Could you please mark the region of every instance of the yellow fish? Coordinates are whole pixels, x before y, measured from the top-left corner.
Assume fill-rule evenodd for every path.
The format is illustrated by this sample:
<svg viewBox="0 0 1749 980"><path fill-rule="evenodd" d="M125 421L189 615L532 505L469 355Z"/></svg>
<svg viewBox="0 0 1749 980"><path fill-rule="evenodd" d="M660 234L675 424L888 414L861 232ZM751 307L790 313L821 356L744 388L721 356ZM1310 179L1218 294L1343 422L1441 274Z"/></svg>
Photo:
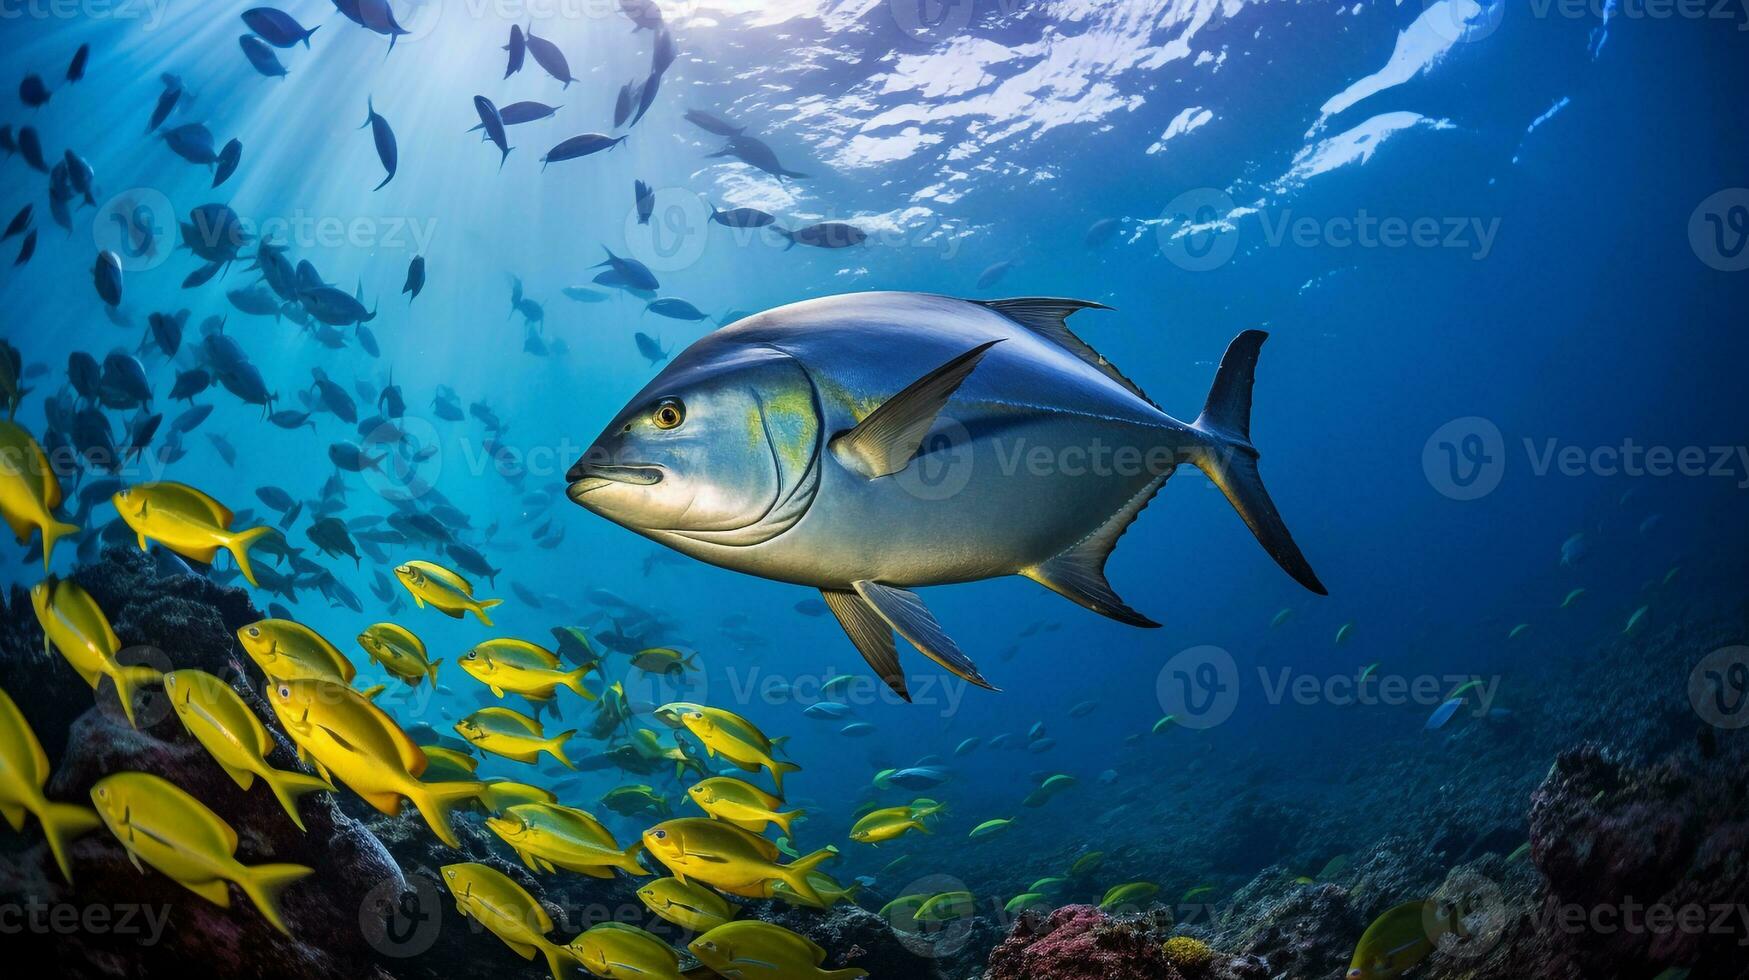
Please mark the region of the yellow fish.
<svg viewBox="0 0 1749 980"><path fill-rule="evenodd" d="M721 925L694 939L687 947L701 963L720 974L742 980L852 980L868 976L867 971L857 968L826 970L821 968L827 952L809 939L777 925L757 920L741 920Z"/></svg>
<svg viewBox="0 0 1749 980"><path fill-rule="evenodd" d="M636 926L611 921L599 924L578 935L565 947L571 956L593 975L611 980L682 980L678 954L660 938Z"/></svg>
<svg viewBox="0 0 1749 980"><path fill-rule="evenodd" d="M558 654L526 641L500 637L480 643L464 653L459 662L464 671L490 689L495 696L502 698L507 691L538 702L554 698L557 687L565 687L588 700L596 700L596 695L584 686L583 680L590 668L586 666L570 671L562 670Z"/></svg>
<svg viewBox="0 0 1749 980"><path fill-rule="evenodd" d="M210 565L220 548L231 552L238 569L252 586L258 585L247 552L252 543L277 531L271 526L262 526L239 532L229 530L235 516L229 509L195 488L174 481L141 484L118 491L111 498L123 521L136 532L141 550L146 550L149 542L154 541L186 558Z"/></svg>
<svg viewBox="0 0 1749 980"><path fill-rule="evenodd" d="M525 803L508 808L502 815L487 818L486 825L508 845L530 869L552 873L560 868L600 878L612 878L615 867L639 878L650 875L636 859L639 843L621 849L608 829L586 811L549 803Z"/></svg>
<svg viewBox="0 0 1749 980"><path fill-rule="evenodd" d="M548 739L538 722L509 708L490 707L480 709L455 723L453 730L479 749L516 761L533 764L542 752L549 754L568 768L576 768L564 754L564 743L575 734L575 730L568 730Z"/></svg>
<svg viewBox="0 0 1749 980"><path fill-rule="evenodd" d="M446 780L467 780L472 779L480 761L463 752L437 745L419 745L420 750L426 755L428 764L425 772L421 774L422 781L432 782Z"/></svg>
<svg viewBox="0 0 1749 980"><path fill-rule="evenodd" d="M425 644L412 632L394 623L383 622L368 626L356 639L371 661L379 664L389 673L413 687L427 677L434 686L442 659L430 662Z"/></svg>
<svg viewBox="0 0 1749 980"><path fill-rule="evenodd" d="M652 787L646 784L633 784L614 788L602 796L601 802L610 809L625 816L633 816L647 811L660 816L668 815L670 810L667 798L655 792Z"/></svg>
<svg viewBox="0 0 1749 980"><path fill-rule="evenodd" d="M806 901L817 903L824 901L807 878L808 873L838 854L833 848L822 849L785 865L778 863L778 849L771 841L733 825L707 818L679 818L656 825L643 833L644 847L681 880L696 880L726 893L753 898L772 897L771 882L783 881Z"/></svg>
<svg viewBox="0 0 1749 980"><path fill-rule="evenodd" d="M268 922L281 932L291 935L278 909L278 896L285 887L314 872L310 867L293 864L242 865L234 856L239 842L235 830L191 795L159 776L141 772L119 772L97 780L90 794L105 824L122 845L137 868L143 861L214 904L228 909L232 903L226 882L238 884Z"/></svg>
<svg viewBox="0 0 1749 980"><path fill-rule="evenodd" d="M289 619L264 619L239 628L235 634L245 650L271 681L315 679L350 684L356 675L356 668L335 646L311 628Z"/></svg>
<svg viewBox="0 0 1749 980"><path fill-rule="evenodd" d="M422 608L428 604L437 610L453 618L461 619L467 612L473 612L483 624L490 626L492 622L484 611L502 603L502 599L479 600L474 597L472 584L452 570L432 562L417 560L407 562L395 568L396 577L412 596L417 606Z"/></svg>
<svg viewBox="0 0 1749 980"><path fill-rule="evenodd" d="M781 797L783 774L801 770L799 765L774 760L774 751L781 742L770 739L753 723L731 711L685 702L672 702L657 709L657 716L673 727L683 726L697 738L712 756L719 754L745 771L754 772L763 767L771 772L777 792Z"/></svg>
<svg viewBox="0 0 1749 980"><path fill-rule="evenodd" d="M567 980L567 951L545 937L554 928L547 910L511 879L495 869L476 863L463 863L443 866L441 872L445 883L456 899L457 910L465 916L473 918L526 960L532 960L537 953L544 955L554 980Z"/></svg>
<svg viewBox="0 0 1749 980"><path fill-rule="evenodd" d="M655 914L665 920L694 932L702 933L733 919L738 911L729 901L709 889L672 877L662 877L640 888L637 893L641 901Z"/></svg>
<svg viewBox="0 0 1749 980"><path fill-rule="evenodd" d="M697 782L688 789L688 796L709 815L755 833L761 833L771 824L777 824L786 835L792 833L791 822L805 813L800 809L785 813L776 812L783 800L742 780L730 777L711 777Z"/></svg>
<svg viewBox="0 0 1749 980"><path fill-rule="evenodd" d="M331 681L307 680L278 681L269 686L268 699L286 732L329 781L339 780L378 810L391 816L399 813L403 796L414 804L434 833L450 847L460 846L448 819L448 809L480 795L483 784L473 781L423 783L419 779L429 764L425 754L388 715L354 690Z"/></svg>
<svg viewBox="0 0 1749 980"><path fill-rule="evenodd" d="M851 840L872 845L892 840L912 830L916 830L926 834L934 833L925 821L939 814L945 809L945 805L927 800L918 800L909 805L877 809L865 815L854 824L848 835Z"/></svg>
<svg viewBox="0 0 1749 980"><path fill-rule="evenodd" d="M847 887L829 875L819 871L811 871L806 877L819 899L817 903L800 895L785 882L776 881L771 884L771 890L774 896L792 904L822 909L826 909L840 902L855 904L857 895L863 887L859 882Z"/></svg>
<svg viewBox="0 0 1749 980"><path fill-rule="evenodd" d="M104 676L111 680L130 725L136 727L133 702L136 689L141 685L157 683L161 672L148 666L124 666L115 659L121 645L102 610L88 593L72 581L51 577L36 584L31 591L32 607L45 634L45 644L56 648L93 690Z"/></svg>
<svg viewBox="0 0 1749 980"><path fill-rule="evenodd" d="M102 824L94 812L82 806L52 802L44 796L43 787L51 773L46 755L28 722L4 690L0 690L0 813L15 830L23 830L26 814L34 815L42 826L50 850L64 878L71 884L72 874L66 851L73 839Z"/></svg>
<svg viewBox="0 0 1749 980"><path fill-rule="evenodd" d="M499 813L519 804L532 803L557 804L557 795L542 788L519 782L495 778L486 780L480 799L490 812ZM432 750L427 749L428 756Z"/></svg>
<svg viewBox="0 0 1749 980"><path fill-rule="evenodd" d="M264 758L277 746L273 738L240 696L222 679L197 669L171 671L163 676L164 690L184 726L243 791L250 789L257 775L263 780L301 831L305 829L296 803L302 794L319 791L333 791L333 787L321 779L296 772L273 769Z"/></svg>
<svg viewBox="0 0 1749 980"><path fill-rule="evenodd" d="M61 537L80 532L80 527L55 519L53 512L63 501L62 490L42 448L27 431L10 421L0 421L0 512L20 544L28 543L33 529L41 532L44 570L48 570L55 543Z"/></svg>
<svg viewBox="0 0 1749 980"><path fill-rule="evenodd" d="M1463 927L1455 911L1442 909L1425 901L1416 900L1398 905L1381 914L1362 935L1345 976L1349 980L1394 980L1431 954L1445 933L1463 934Z"/></svg>
<svg viewBox="0 0 1749 980"><path fill-rule="evenodd" d="M696 653L688 649L671 647L652 647L640 651L632 655L631 663L635 667L647 673L670 675L682 673L689 669L697 669Z"/></svg>

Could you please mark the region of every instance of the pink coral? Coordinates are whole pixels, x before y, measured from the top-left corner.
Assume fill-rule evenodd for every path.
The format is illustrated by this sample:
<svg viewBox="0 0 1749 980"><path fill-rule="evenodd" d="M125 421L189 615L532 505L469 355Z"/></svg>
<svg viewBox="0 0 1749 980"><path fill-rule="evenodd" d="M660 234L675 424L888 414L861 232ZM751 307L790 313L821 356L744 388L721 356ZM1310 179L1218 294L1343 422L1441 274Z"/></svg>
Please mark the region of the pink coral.
<svg viewBox="0 0 1749 980"><path fill-rule="evenodd" d="M1069 905L1044 916L1026 912L989 958L986 980L1176 980L1178 975L1168 962L1159 943L1146 928L1113 920L1090 905Z"/></svg>

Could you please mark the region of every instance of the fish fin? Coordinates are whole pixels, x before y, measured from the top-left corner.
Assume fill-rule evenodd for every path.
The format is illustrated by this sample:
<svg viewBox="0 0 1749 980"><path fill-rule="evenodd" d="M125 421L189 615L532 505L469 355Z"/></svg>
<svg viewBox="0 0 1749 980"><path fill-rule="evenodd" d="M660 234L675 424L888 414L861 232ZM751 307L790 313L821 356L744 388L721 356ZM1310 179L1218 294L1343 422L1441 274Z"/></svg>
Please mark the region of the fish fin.
<svg viewBox="0 0 1749 980"><path fill-rule="evenodd" d="M457 781L433 783L415 783L405 791L435 834L445 843L454 849L460 846L449 821L449 811L464 801L480 798L484 784L473 781Z"/></svg>
<svg viewBox="0 0 1749 980"><path fill-rule="evenodd" d="M485 610L495 607L502 604L503 599L494 598L477 602L474 608L475 613L484 625L490 626L493 625L491 619L485 615Z"/></svg>
<svg viewBox="0 0 1749 980"><path fill-rule="evenodd" d="M427 667L427 675L431 684L436 686L438 669L444 659L440 658L429 663Z"/></svg>
<svg viewBox="0 0 1749 980"><path fill-rule="evenodd" d="M839 856L837 850L832 848L823 848L793 861L789 864L780 866L782 879L788 883L799 895L825 909L829 905L817 892L808 877L809 873L828 861L836 860Z"/></svg>
<svg viewBox="0 0 1749 980"><path fill-rule="evenodd" d="M488 688L494 696L500 699L504 698L504 692L500 687L492 685L488 685Z"/></svg>
<svg viewBox="0 0 1749 980"><path fill-rule="evenodd" d="M577 733L575 729L562 732L544 743L543 749L569 769L575 770L576 766L570 761L564 751L564 744Z"/></svg>
<svg viewBox="0 0 1749 980"><path fill-rule="evenodd" d="M0 804L0 814L12 828L15 831L22 830L28 812L22 804Z"/></svg>
<svg viewBox="0 0 1749 980"><path fill-rule="evenodd" d="M255 778L255 773L246 769L242 769L220 762L220 766L241 789L246 791L253 785Z"/></svg>
<svg viewBox="0 0 1749 980"><path fill-rule="evenodd" d="M1204 444L1189 451L1188 457L1224 494L1266 551L1292 577L1311 592L1326 596L1327 592L1292 537L1263 484L1257 468L1258 452L1251 443L1249 430L1255 369L1261 347L1268 334L1262 330L1247 330L1234 339L1223 358L1205 404L1192 429L1204 437Z"/></svg>
<svg viewBox="0 0 1749 980"><path fill-rule="evenodd" d="M231 898L226 881L222 879L215 879L200 883L181 882L185 887L216 905L228 909L231 905Z"/></svg>
<svg viewBox="0 0 1749 980"><path fill-rule="evenodd" d="M565 677L564 685L575 693L590 701L598 700L598 696L585 685L584 680L591 668L586 666L567 673Z"/></svg>
<svg viewBox="0 0 1749 980"><path fill-rule="evenodd" d="M792 836L792 824L796 819L805 817L806 810L799 808L786 813L772 812L771 817L772 822L777 823L783 832L785 836Z"/></svg>
<svg viewBox="0 0 1749 980"><path fill-rule="evenodd" d="M1069 330L1065 320L1076 312L1086 309L1111 310L1108 306L1096 302L1054 297L1018 297L1007 299L983 301L973 300L969 301L997 312L1076 356L1154 407L1158 408L1136 384L1123 375L1101 354Z"/></svg>
<svg viewBox="0 0 1749 980"><path fill-rule="evenodd" d="M110 676L116 688L116 692L131 728L138 728L134 712L134 696L139 685L160 683L162 676L161 672L153 668L144 666L121 666Z"/></svg>
<svg viewBox="0 0 1749 980"><path fill-rule="evenodd" d="M783 793L782 779L785 774L800 771L802 767L794 763L772 760L770 769L777 794L780 798Z"/></svg>
<svg viewBox="0 0 1749 980"><path fill-rule="evenodd" d="M237 567L251 586L258 586L248 554L248 549L253 543L270 534L277 533L275 528L266 525L250 529L231 536L224 542L224 546L232 555Z"/></svg>
<svg viewBox="0 0 1749 980"><path fill-rule="evenodd" d="M869 604L852 590L822 590L822 598L854 645L881 679L906 702L910 701L904 672L898 661L892 629Z"/></svg>
<svg viewBox="0 0 1749 980"><path fill-rule="evenodd" d="M539 949L544 956L552 976L553 980L565 980L569 974L566 964L567 956L564 947L542 940Z"/></svg>
<svg viewBox="0 0 1749 980"><path fill-rule="evenodd" d="M841 465L870 479L891 475L905 469L918 451L941 410L991 347L1001 340L985 342L956 357L927 374L884 402L854 427L833 436L828 444Z"/></svg>
<svg viewBox="0 0 1749 980"><path fill-rule="evenodd" d="M360 798L382 813L393 816L399 814L401 807L401 796L393 792L385 791L374 793L359 793Z"/></svg>
<svg viewBox="0 0 1749 980"><path fill-rule="evenodd" d="M263 779L300 831L307 830L298 809L298 799L304 794L322 791L333 791L333 786L319 778L295 772L267 768L262 774Z"/></svg>
<svg viewBox="0 0 1749 980"><path fill-rule="evenodd" d="M984 679L974 663L962 653L952 639L948 637L917 595L906 590L866 580L853 583L857 592L888 624L921 652L961 678L991 690L999 690Z"/></svg>
<svg viewBox="0 0 1749 980"><path fill-rule="evenodd" d="M59 522L50 517L41 526L42 545L44 568L48 569L55 545L60 537L79 533L81 528L74 524Z"/></svg>
<svg viewBox="0 0 1749 980"><path fill-rule="evenodd" d="M266 864L246 867L236 881L267 921L283 934L290 935L290 930L281 917L278 900L281 891L292 883L314 873L314 868L295 864Z"/></svg>
<svg viewBox="0 0 1749 980"><path fill-rule="evenodd" d="M51 802L46 804L37 814L52 855L64 878L68 883L72 883L71 863L68 854L68 849L72 840L102 825L95 812L86 807ZM7 811L7 818L16 829L22 822L22 808L19 808L18 821L13 821L13 812Z"/></svg>
<svg viewBox="0 0 1749 980"><path fill-rule="evenodd" d="M1161 625L1128 606L1108 583L1104 573L1105 564L1120 538L1165 482L1166 476L1157 478L1133 497L1091 534L1049 560L1020 570L1020 574L1092 611L1132 626L1154 628Z"/></svg>

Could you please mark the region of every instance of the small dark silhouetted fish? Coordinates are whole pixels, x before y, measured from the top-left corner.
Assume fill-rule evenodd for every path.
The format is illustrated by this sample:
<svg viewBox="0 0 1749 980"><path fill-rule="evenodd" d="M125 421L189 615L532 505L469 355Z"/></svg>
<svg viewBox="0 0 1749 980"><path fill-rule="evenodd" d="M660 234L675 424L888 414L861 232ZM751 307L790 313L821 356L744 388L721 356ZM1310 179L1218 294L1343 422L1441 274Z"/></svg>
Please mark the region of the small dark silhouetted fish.
<svg viewBox="0 0 1749 980"><path fill-rule="evenodd" d="M830 249L851 247L863 243L866 239L866 234L854 226L839 222L823 222L790 231L779 229L779 233L789 240L788 248L798 243L815 247Z"/></svg>
<svg viewBox="0 0 1749 980"><path fill-rule="evenodd" d="M421 255L417 255L410 261L402 293L409 294L409 302L415 299L424 286L426 279L426 267L425 258Z"/></svg>
<svg viewBox="0 0 1749 980"><path fill-rule="evenodd" d="M174 357L180 347L188 311L184 310L175 315L152 312L148 318L148 327L151 335L159 350L167 357Z"/></svg>
<svg viewBox="0 0 1749 980"><path fill-rule="evenodd" d="M223 267L223 263L219 261L212 261L195 269L186 276L181 285L185 289L196 288L211 280Z"/></svg>
<svg viewBox="0 0 1749 980"><path fill-rule="evenodd" d="M182 89L179 85L172 87L167 86L160 94L148 124L146 132L150 133L163 123L175 107L183 93Z"/></svg>
<svg viewBox="0 0 1749 980"><path fill-rule="evenodd" d="M759 139L743 135L730 136L727 145L709 157L732 157L771 175L781 178L801 179L808 178L808 174L790 170L782 166L769 146Z"/></svg>
<svg viewBox="0 0 1749 980"><path fill-rule="evenodd" d="M659 8L654 0L619 0L620 9L634 24L634 31L645 29L656 30L662 26L663 18Z"/></svg>
<svg viewBox="0 0 1749 980"><path fill-rule="evenodd" d="M524 64L526 51L526 44L523 32L519 25L512 25L508 43L503 48L508 54L506 71L504 76L505 80L521 70Z"/></svg>
<svg viewBox="0 0 1749 980"><path fill-rule="evenodd" d="M169 396L170 400L187 400L191 402L194 396L206 390L211 385L211 376L205 369L196 369L180 372L176 376Z"/></svg>
<svg viewBox="0 0 1749 980"><path fill-rule="evenodd" d="M3 233L0 233L0 242L23 233L29 225L33 206L27 203L14 217L8 224Z"/></svg>
<svg viewBox="0 0 1749 980"><path fill-rule="evenodd" d="M619 128L625 124L638 100L637 82L626 82L620 89L616 99L614 114L614 127Z"/></svg>
<svg viewBox="0 0 1749 980"><path fill-rule="evenodd" d="M300 23L288 14L273 7L257 7L244 11L241 17L248 28L267 43L282 49L294 47L300 42L309 48L309 38L321 25L305 30Z"/></svg>
<svg viewBox="0 0 1749 980"><path fill-rule="evenodd" d="M503 106L498 111L501 122L506 127L535 121L553 116L561 106L552 106L535 101L521 101ZM482 123L470 128L469 133L485 128Z"/></svg>
<svg viewBox="0 0 1749 980"><path fill-rule="evenodd" d="M96 290L102 300L111 307L119 305L122 294L122 271L119 258L113 251L106 250L99 253L94 266L93 275Z"/></svg>
<svg viewBox="0 0 1749 980"><path fill-rule="evenodd" d="M172 433L188 433L200 425L213 412L213 406L209 404L192 406L177 416L172 423Z"/></svg>
<svg viewBox="0 0 1749 980"><path fill-rule="evenodd" d="M34 253L37 240L37 231L33 229L26 234L17 257L13 266L21 266L28 262Z"/></svg>
<svg viewBox="0 0 1749 980"><path fill-rule="evenodd" d="M234 448L222 434L207 433L206 438L220 458L229 466L235 467L236 453Z"/></svg>
<svg viewBox="0 0 1749 980"><path fill-rule="evenodd" d="M227 180L235 171L240 161L242 146L240 140L233 138L225 144L216 157L216 169L211 186L216 188Z"/></svg>
<svg viewBox="0 0 1749 980"><path fill-rule="evenodd" d="M357 444L349 442L337 442L330 445L327 455L337 468L351 472L360 472L367 469L377 470L384 458L383 456L371 457Z"/></svg>
<svg viewBox="0 0 1749 980"><path fill-rule="evenodd" d="M24 126L19 129L17 136L17 145L19 153L30 167L45 174L50 172L45 160L39 135L34 127Z"/></svg>
<svg viewBox="0 0 1749 980"><path fill-rule="evenodd" d="M42 78L36 74L31 74L24 77L20 84L19 93L21 101L27 106L33 108L41 107L50 100L51 94Z"/></svg>
<svg viewBox="0 0 1749 980"><path fill-rule="evenodd" d="M642 332L637 332L635 336L635 342L640 354L648 359L652 366L666 360L672 350L663 350L658 340Z"/></svg>
<svg viewBox="0 0 1749 980"><path fill-rule="evenodd" d="M70 187L84 198L87 204L95 204L93 194L95 178L95 171L89 163L69 148L64 153L63 158Z"/></svg>
<svg viewBox="0 0 1749 980"><path fill-rule="evenodd" d="M389 0L344 0L350 5L356 8L357 15L356 22L374 32L391 38L389 50L393 52L397 37L411 33L397 23Z"/></svg>
<svg viewBox="0 0 1749 980"><path fill-rule="evenodd" d="M634 193L638 223L647 225L653 213L655 199L653 189L641 179L634 182Z"/></svg>
<svg viewBox="0 0 1749 980"><path fill-rule="evenodd" d="M556 80L560 81L563 87L568 87L569 83L575 80L570 73L567 60L558 47L550 41L534 35L531 30L525 32L525 40L528 52L543 69Z"/></svg>
<svg viewBox="0 0 1749 980"><path fill-rule="evenodd" d="M280 313L280 303L276 294L262 285L258 284L247 287L228 290L226 296L230 303L238 310L249 315L266 316L273 316L277 319Z"/></svg>
<svg viewBox="0 0 1749 980"><path fill-rule="evenodd" d="M1005 260L993 264L986 268L980 275L976 283L976 288L982 289L990 287L1000 281L1012 268L1014 262Z"/></svg>
<svg viewBox="0 0 1749 980"><path fill-rule="evenodd" d="M252 66L263 76L284 78L288 73L272 50L262 39L252 34L239 35L238 42L245 56Z"/></svg>
<svg viewBox="0 0 1749 980"><path fill-rule="evenodd" d="M712 134L725 137L734 137L739 135L743 132L745 127L735 125L707 111L695 109L690 109L683 115L687 121Z"/></svg>
<svg viewBox="0 0 1749 980"><path fill-rule="evenodd" d="M544 171L547 164L581 158L599 152L610 149L625 141L626 137L609 137L603 134L593 133L585 133L565 140L553 147L541 159Z"/></svg>
<svg viewBox="0 0 1749 980"><path fill-rule="evenodd" d="M179 156L191 163L209 165L216 163L217 156L213 148L213 135L205 125L198 123L190 123L165 131L163 137L170 149Z"/></svg>
<svg viewBox="0 0 1749 980"><path fill-rule="evenodd" d="M66 73L66 80L70 83L81 81L84 76L89 59L90 51L90 44L81 44L70 61Z"/></svg>
<svg viewBox="0 0 1749 980"><path fill-rule="evenodd" d="M1091 249L1097 249L1111 238L1121 227L1120 219L1114 218L1105 218L1094 222L1087 230L1084 236L1084 247Z"/></svg>
<svg viewBox="0 0 1749 980"><path fill-rule="evenodd" d="M691 303L683 299L675 298L663 298L650 302L646 307L646 312L655 313L661 316L684 321L697 321L707 319L709 315L700 311Z"/></svg>
<svg viewBox="0 0 1749 980"><path fill-rule="evenodd" d="M379 190L395 177L398 164L398 148L395 136L387 120L375 111L373 100L367 96L367 119L359 128L370 127L378 156L386 172L386 176L373 190Z"/></svg>
<svg viewBox="0 0 1749 980"><path fill-rule="evenodd" d="M747 207L719 210L713 206L710 220L728 227L741 228L758 228L770 225L775 221L774 216L761 210Z"/></svg>
<svg viewBox="0 0 1749 980"><path fill-rule="evenodd" d="M596 303L605 301L609 298L608 294L598 290L583 286L568 286L561 289L562 294L574 301L585 303Z"/></svg>
<svg viewBox="0 0 1749 980"><path fill-rule="evenodd" d="M501 150L500 168L512 148L508 145L503 121L501 115L493 103L483 95L477 95L473 100L487 138Z"/></svg>
<svg viewBox="0 0 1749 980"><path fill-rule="evenodd" d="M618 256L604 246L608 258L594 267L609 266L612 272L616 273L622 285L635 289L652 290L660 288L659 283L651 271L641 262L635 259ZM602 282L598 277L597 282Z"/></svg>

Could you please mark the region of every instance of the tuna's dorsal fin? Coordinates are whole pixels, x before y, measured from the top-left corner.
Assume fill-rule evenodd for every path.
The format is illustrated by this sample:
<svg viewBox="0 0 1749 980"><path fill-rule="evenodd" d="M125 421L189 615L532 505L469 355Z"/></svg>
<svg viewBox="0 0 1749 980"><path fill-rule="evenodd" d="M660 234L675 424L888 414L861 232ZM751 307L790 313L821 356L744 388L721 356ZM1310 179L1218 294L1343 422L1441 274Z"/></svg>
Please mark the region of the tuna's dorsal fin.
<svg viewBox="0 0 1749 980"><path fill-rule="evenodd" d="M1151 405L1158 408L1138 386L1123 375L1101 354L1070 331L1066 324L1067 316L1084 309L1110 310L1108 306L1096 302L1052 297L1019 297L999 300L971 301L1001 314L1072 353Z"/></svg>
<svg viewBox="0 0 1749 980"><path fill-rule="evenodd" d="M1160 625L1127 605L1110 586L1105 577L1104 567L1118 540L1163 485L1169 473L1152 481L1088 536L1045 562L1019 570L1021 574L1094 612L1133 626L1152 628Z"/></svg>
<svg viewBox="0 0 1749 980"><path fill-rule="evenodd" d="M867 580L853 582L854 589L890 627L901 635L921 652L963 679L991 690L998 690L983 677L974 663L962 653L952 639L945 633L918 596L909 591Z"/></svg>
<svg viewBox="0 0 1749 980"><path fill-rule="evenodd" d="M845 590L822 590L822 598L852 642L883 681L906 702L910 701L904 674L898 662L892 630L885 620L856 592Z"/></svg>
<svg viewBox="0 0 1749 980"><path fill-rule="evenodd" d="M987 342L971 349L930 372L884 402L854 427L833 436L828 445L840 463L869 479L892 475L906 468L932 427L939 412L997 340Z"/></svg>

